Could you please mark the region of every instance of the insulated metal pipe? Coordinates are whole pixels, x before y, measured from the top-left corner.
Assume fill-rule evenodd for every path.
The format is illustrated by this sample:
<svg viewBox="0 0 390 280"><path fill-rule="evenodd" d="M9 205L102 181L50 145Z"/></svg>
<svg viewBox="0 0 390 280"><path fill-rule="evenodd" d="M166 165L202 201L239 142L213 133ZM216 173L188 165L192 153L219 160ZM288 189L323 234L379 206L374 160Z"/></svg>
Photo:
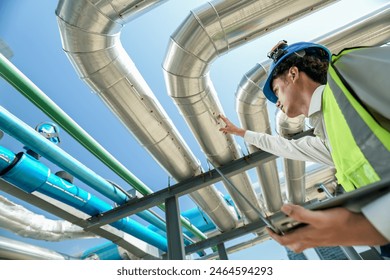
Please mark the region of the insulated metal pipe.
<svg viewBox="0 0 390 280"><path fill-rule="evenodd" d="M305 162L303 161L293 160L284 158L283 161L285 175L286 187L287 200L291 203L296 204L303 204L306 199L305 192L306 188L305 179ZM280 136L289 139L294 135L304 131L305 125L305 116L302 115L292 118L287 117L280 109L276 116L277 130Z"/></svg>
<svg viewBox="0 0 390 280"><path fill-rule="evenodd" d="M324 45L334 53L338 53L345 48L359 46L376 46L388 43L390 39L390 2L371 12L366 15L351 22L334 30L312 40L314 42Z"/></svg>
<svg viewBox="0 0 390 280"><path fill-rule="evenodd" d="M15 203L0 195L0 227L12 232L21 236L38 240L53 241L58 241L74 239L91 238L99 237L97 235L90 232L85 231L80 227L65 220L56 220L47 218L43 215L34 213L22 206ZM0 153L1 156L4 149ZM0 168L0 170L4 170L4 168Z"/></svg>
<svg viewBox="0 0 390 280"><path fill-rule="evenodd" d="M17 260L67 260L78 259L57 252L29 244L7 238L0 236L0 259Z"/></svg>
<svg viewBox="0 0 390 280"><path fill-rule="evenodd" d="M248 130L270 134L271 132L269 116L266 99L264 95L258 94L258 92L262 90L262 85L257 82L259 75L262 76L265 72L265 68L258 64L245 74L241 80L236 91L236 111L238 115L241 127ZM283 203L278 172L275 159L257 167L256 170L262 192L262 196L264 200L265 208L272 213L280 210ZM248 145L248 149L250 153L258 151L259 149L252 145Z"/></svg>
<svg viewBox="0 0 390 280"><path fill-rule="evenodd" d="M114 0L110 1L80 1L60 0L56 11L63 47L70 60L80 76L115 114L125 126L153 157L167 173L178 182L192 177L201 174L203 170L198 160L189 148L167 114L126 52L121 44L120 37L123 24L129 22L138 11L139 1ZM222 232L235 228L238 222L237 216L220 196L215 186L211 185L190 194L195 203L207 212L213 221ZM153 7L157 3L161 3L166 1L148 1L140 1L148 7ZM197 236L202 239L207 238L198 231ZM181 218L182 223L188 228L189 224Z"/></svg>

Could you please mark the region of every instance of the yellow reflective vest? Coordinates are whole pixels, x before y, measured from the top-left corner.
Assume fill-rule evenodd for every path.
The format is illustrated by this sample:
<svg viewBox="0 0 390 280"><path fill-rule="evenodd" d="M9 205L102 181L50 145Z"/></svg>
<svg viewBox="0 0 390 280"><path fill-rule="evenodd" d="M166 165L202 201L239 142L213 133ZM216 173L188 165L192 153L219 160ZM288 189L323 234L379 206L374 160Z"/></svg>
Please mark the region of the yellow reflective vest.
<svg viewBox="0 0 390 280"><path fill-rule="evenodd" d="M368 108L366 103L359 101L366 98L361 96L360 87L364 91L368 99L374 99L372 95L378 94L382 94L385 100L390 93L389 88L385 88L382 93L378 93L378 90L369 90L369 83L377 83L382 82L369 78L376 75L368 65L360 65L362 74L362 77L368 77L366 82L360 80L356 83L347 82L344 73L347 75L356 70L356 59L360 52L368 52L367 50L372 48L356 48L342 51L339 55L334 55L330 64L328 72L328 82L324 90L322 104L323 113L325 126L331 148L331 153L337 172L335 173L339 183L343 186L346 191L351 191L355 189L380 180L386 175L390 174L390 132L383 128L373 116ZM384 76L388 75L388 69L385 74L380 76ZM386 47L386 51L390 50L390 47ZM381 85L375 84L374 88ZM347 70L349 66L351 71ZM386 80L390 79L389 75Z"/></svg>

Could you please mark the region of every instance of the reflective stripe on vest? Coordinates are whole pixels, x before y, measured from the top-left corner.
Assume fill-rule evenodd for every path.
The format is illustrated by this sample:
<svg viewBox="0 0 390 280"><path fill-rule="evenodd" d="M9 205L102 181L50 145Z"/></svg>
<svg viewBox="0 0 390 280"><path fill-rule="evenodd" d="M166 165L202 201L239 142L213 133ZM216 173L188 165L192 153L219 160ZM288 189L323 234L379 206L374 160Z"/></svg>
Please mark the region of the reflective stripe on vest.
<svg viewBox="0 0 390 280"><path fill-rule="evenodd" d="M328 83L324 91L323 100L323 109L325 124L330 144L332 148L332 156L337 172L336 176L345 189L349 191L379 180L390 172L390 153L383 143L390 143L390 133L379 125L356 99L352 95L342 81L334 68L334 64L331 64L329 68ZM336 56L332 61L336 61L340 56Z"/></svg>

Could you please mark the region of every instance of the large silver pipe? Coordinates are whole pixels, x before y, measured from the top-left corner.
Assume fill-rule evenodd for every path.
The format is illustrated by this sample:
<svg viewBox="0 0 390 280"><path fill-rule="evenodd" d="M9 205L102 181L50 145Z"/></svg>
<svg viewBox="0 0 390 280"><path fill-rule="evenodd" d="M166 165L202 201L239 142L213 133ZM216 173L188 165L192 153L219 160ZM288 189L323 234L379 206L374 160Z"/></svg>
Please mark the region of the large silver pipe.
<svg viewBox="0 0 390 280"><path fill-rule="evenodd" d="M390 38L390 4L388 3L381 7L356 20L337 29L327 33L311 41L318 42L328 47L333 53L337 53L345 48L357 46L371 46L382 45L388 43Z"/></svg>
<svg viewBox="0 0 390 280"><path fill-rule="evenodd" d="M236 92L236 110L242 127L249 130L271 134L271 131L266 99L262 93L262 89L268 69L270 65L270 60L263 64L257 64L244 75L240 82ZM277 172L276 161L272 161L256 168L260 183L265 204L269 212L277 212L283 204L279 180L279 176ZM286 174L287 196L290 202L298 204L304 202L304 184L305 163L284 159L284 169ZM304 118L301 117L293 119L289 119L278 112L277 125L279 131L284 137L302 131L304 127ZM253 152L260 150L252 145L248 145L248 151Z"/></svg>
<svg viewBox="0 0 390 280"><path fill-rule="evenodd" d="M390 37L390 5L388 4L354 21L328 33L311 41L326 45L332 52L336 53L345 48L360 45L379 45L387 43ZM265 97L262 91L263 86L267 76L267 72L270 66L270 60L265 61L257 64L245 74L240 83L236 95L236 109L242 126L253 131L264 132L268 133L268 128L269 124L267 108L265 105ZM291 178L287 178L290 182L291 189L287 190L290 201L300 201L305 197L302 186L306 185L303 181L304 169L302 162L288 161L285 164L285 169L292 171L285 177L290 177L290 173L295 175ZM303 121L289 120L284 117L283 126L278 128L286 134L297 132L296 129L303 126ZM279 199L275 194L274 188L263 188L266 205L271 205L275 207L279 206ZM272 174L267 174L267 177L274 177L274 169ZM302 177L302 180L297 180Z"/></svg>
<svg viewBox="0 0 390 280"><path fill-rule="evenodd" d="M192 11L172 35L163 66L168 92L175 102L208 158L214 165L219 166L240 157L240 152L236 143L231 135L224 135L218 131L220 125L217 117L223 110L209 75L210 66L217 57L236 47L240 46L268 32L310 12L335 1L282 0L276 1L259 1L247 0L243 1L228 0L224 1L212 1ZM232 177L232 182L239 190L255 207L259 208L259 204L247 174L243 173ZM236 190L227 185L226 186L231 196L238 207L249 220L257 220L258 216L251 206L237 194Z"/></svg>
<svg viewBox="0 0 390 280"><path fill-rule="evenodd" d="M286 184L286 190L287 198L288 202L295 204L303 204L305 201L305 162L303 161L294 160L283 158L283 162ZM285 113L280 110L278 110L276 117L277 130L280 136L289 139L294 135L304 131L305 125L305 116L301 115L293 118L289 118Z"/></svg>
<svg viewBox="0 0 390 280"><path fill-rule="evenodd" d="M36 246L22 242L6 238L0 236L0 259L13 260L65 260L76 259L71 257L70 257L60 253L50 250Z"/></svg>
<svg viewBox="0 0 390 280"><path fill-rule="evenodd" d="M256 66L246 73L239 83L236 93L236 111L238 115L241 127L249 130L271 134L269 115L267 107L267 100L264 95L256 94L263 88L256 82L259 80L258 75L263 75L263 72L258 71L258 66L262 67L257 64ZM281 192L278 170L277 171L276 159L256 167L256 170L260 185L265 207L269 212L274 212L279 211L283 203ZM259 150L258 148L252 145L248 145L248 151L252 153Z"/></svg>
<svg viewBox="0 0 390 280"><path fill-rule="evenodd" d="M202 169L199 162L189 148L128 55L122 46L120 39L122 25L142 13L166 1L132 1L126 0L81 1L61 0L56 11L64 49L80 76L99 96L134 136L166 171L178 182L201 173ZM212 185L191 194L191 198L206 212L221 231L226 231L236 227L238 222L237 215L223 198L214 185Z"/></svg>

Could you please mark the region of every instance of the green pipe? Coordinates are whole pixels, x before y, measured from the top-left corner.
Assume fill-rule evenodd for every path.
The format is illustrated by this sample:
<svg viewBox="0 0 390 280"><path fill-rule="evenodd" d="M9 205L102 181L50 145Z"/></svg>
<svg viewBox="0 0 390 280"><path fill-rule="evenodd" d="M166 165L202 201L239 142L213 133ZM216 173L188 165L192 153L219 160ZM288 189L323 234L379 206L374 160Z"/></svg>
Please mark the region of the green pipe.
<svg viewBox="0 0 390 280"><path fill-rule="evenodd" d="M153 191L127 169L114 157L70 117L41 90L14 65L0 53L0 75L37 107L65 130L70 135L108 167L143 195L147 195L153 193ZM203 240L207 238L201 231L192 225L182 216L180 217L182 225L196 236ZM163 204L158 207L165 211L165 205Z"/></svg>

